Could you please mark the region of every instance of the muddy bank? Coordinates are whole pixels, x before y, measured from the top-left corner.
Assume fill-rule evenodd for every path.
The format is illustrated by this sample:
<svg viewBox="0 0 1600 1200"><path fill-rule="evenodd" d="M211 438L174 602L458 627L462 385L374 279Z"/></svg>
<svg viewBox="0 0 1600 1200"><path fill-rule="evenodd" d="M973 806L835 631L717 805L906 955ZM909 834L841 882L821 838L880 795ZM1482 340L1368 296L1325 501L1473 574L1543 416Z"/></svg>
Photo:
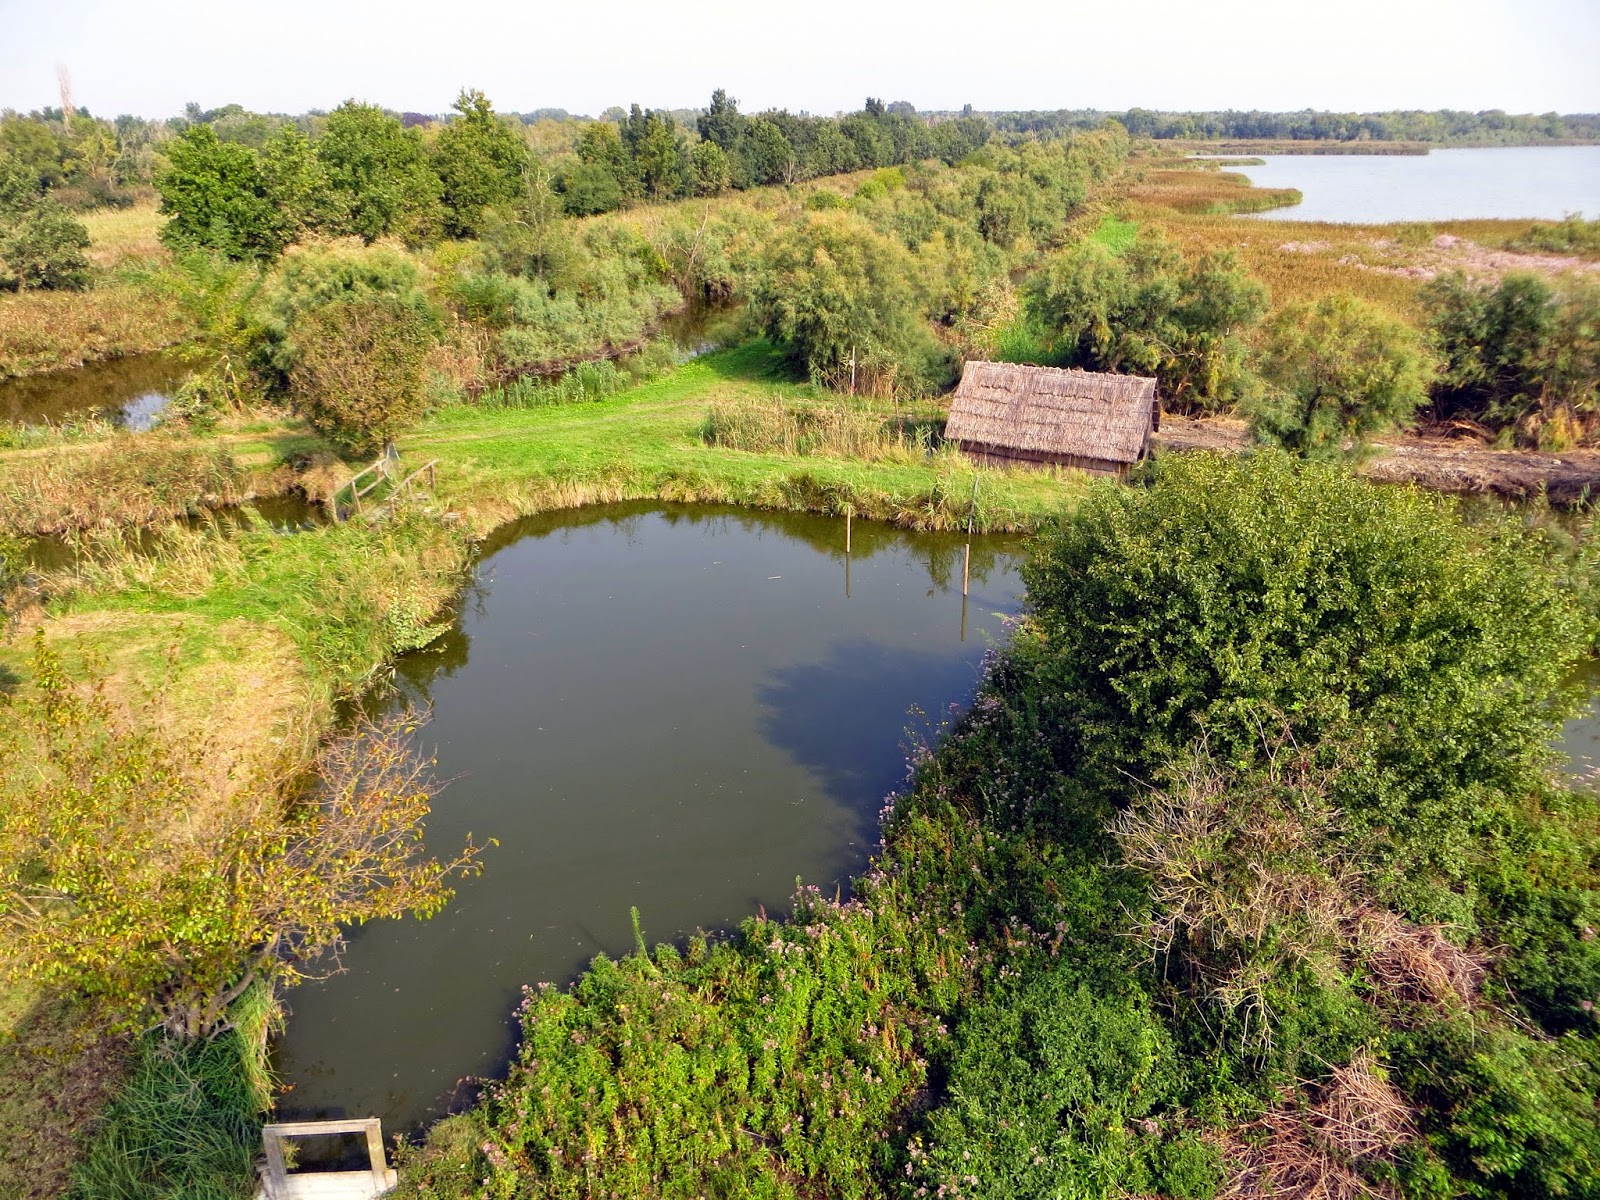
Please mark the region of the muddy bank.
<svg viewBox="0 0 1600 1200"><path fill-rule="evenodd" d="M1468 442L1415 435L1376 444L1374 455L1358 468L1362 475L1383 482L1408 482L1442 492L1491 494L1513 499L1526 499L1543 491L1553 505L1576 508L1600 493L1600 450L1584 449L1556 453L1516 450L1497 450ZM1205 450L1235 453L1249 447L1247 424L1233 418L1192 419L1164 416L1161 429L1151 440L1156 447L1169 451Z"/></svg>

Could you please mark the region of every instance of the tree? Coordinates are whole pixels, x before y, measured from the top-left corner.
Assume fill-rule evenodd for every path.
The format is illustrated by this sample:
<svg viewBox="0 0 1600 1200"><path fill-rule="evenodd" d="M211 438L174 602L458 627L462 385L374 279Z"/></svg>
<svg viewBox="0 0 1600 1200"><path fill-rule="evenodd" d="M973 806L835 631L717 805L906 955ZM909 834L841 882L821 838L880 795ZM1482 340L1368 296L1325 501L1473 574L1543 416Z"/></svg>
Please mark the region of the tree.
<svg viewBox="0 0 1600 1200"><path fill-rule="evenodd" d="M718 146L727 155L732 156L745 132L747 121L738 111L738 101L729 97L723 88L714 90L708 110L697 118L697 130L702 140Z"/></svg>
<svg viewBox="0 0 1600 1200"><path fill-rule="evenodd" d="M416 309L393 297L375 296L329 303L312 311L293 326L295 357L289 375L289 396L295 409L317 432L353 454L370 455L391 444L397 435L420 418L426 407L426 357L433 340L431 326Z"/></svg>
<svg viewBox="0 0 1600 1200"><path fill-rule="evenodd" d="M579 163L564 174L561 181L561 188L565 210L575 216L587 216L615 210L621 206L625 191L614 173L599 163Z"/></svg>
<svg viewBox="0 0 1600 1200"><path fill-rule="evenodd" d="M253 984L293 982L321 955L339 950L348 924L436 911L449 896L446 880L474 864L475 846L445 863L425 856L420 831L435 787L405 744L405 726L395 723L336 742L321 756L315 784L299 796L284 797L265 781L253 779L225 798L210 793L204 740L182 740L167 733L159 695L149 698L148 709L125 717L109 702L102 682L78 685L40 635L35 644L31 687L0 702L7 718L0 725L0 917L11 961L35 979L94 995L109 1003L127 1027L157 1021L182 1038L207 1037L226 1027L228 1005Z"/></svg>
<svg viewBox="0 0 1600 1200"><path fill-rule="evenodd" d="M1513 427L1524 442L1546 439L1566 421L1592 424L1600 403L1600 289L1573 278L1556 287L1535 275L1514 273L1493 284L1478 284L1459 274L1439 278L1422 291L1430 332L1443 362L1440 379L1434 394L1434 413L1441 417L1465 417L1496 428Z"/></svg>
<svg viewBox="0 0 1600 1200"><path fill-rule="evenodd" d="M86 228L51 197L44 194L33 173L13 156L0 155L0 291L33 288L75 290L89 286L89 262L84 253L90 243Z"/></svg>
<svg viewBox="0 0 1600 1200"><path fill-rule="evenodd" d="M730 158L716 142L703 141L695 145L691 154L691 161L695 195L712 196L719 195L732 184Z"/></svg>
<svg viewBox="0 0 1600 1200"><path fill-rule="evenodd" d="M1372 434L1407 425L1425 399L1435 368L1414 328L1377 308L1347 295L1334 295L1315 302L1302 302L1280 310L1268 327L1259 369L1268 387L1248 404L1252 430L1258 438L1307 458L1334 458L1359 453Z"/></svg>
<svg viewBox="0 0 1600 1200"><path fill-rule="evenodd" d="M1236 402L1250 391L1252 381L1247 368L1247 348L1242 335L1258 322L1266 307L1266 291L1240 271L1232 256L1209 254L1189 263L1162 239L1142 234L1121 253L1092 240L1050 256L1026 286L1029 312L1043 327L1054 352L1064 364L1095 370L1152 374L1160 381L1163 404L1178 410L1215 410Z"/></svg>
<svg viewBox="0 0 1600 1200"><path fill-rule="evenodd" d="M744 148L744 155L752 183L767 185L791 182L796 166L796 157L792 145L776 124L764 118L755 118L749 122Z"/></svg>
<svg viewBox="0 0 1600 1200"><path fill-rule="evenodd" d="M314 145L329 181L332 232L357 236L370 243L383 236L397 236L413 242L430 238L441 223L441 181L427 161L419 134L376 106L349 100L329 114L323 134Z"/></svg>
<svg viewBox="0 0 1600 1200"><path fill-rule="evenodd" d="M441 180L447 234L463 237L475 236L480 230L484 208L514 200L521 191L529 154L522 133L497 116L481 90L463 90L453 106L459 115L445 126L433 151L433 165Z"/></svg>
<svg viewBox="0 0 1600 1200"><path fill-rule="evenodd" d="M919 392L944 382L951 370L948 358L924 322L924 299L914 260L901 244L880 234L858 216L845 212L812 212L803 224L776 240L752 287L751 306L767 335L787 348L791 358L816 380L843 389L854 379L862 390Z"/></svg>
<svg viewBox="0 0 1600 1200"><path fill-rule="evenodd" d="M91 243L86 227L51 197L45 197L12 222L0 217L0 287L70 290L82 290L90 284L89 262L84 252Z"/></svg>
<svg viewBox="0 0 1600 1200"><path fill-rule="evenodd" d="M327 175L308 138L293 126L286 125L268 138L261 151L260 166L263 191L277 218L278 238L285 246L330 223L332 216Z"/></svg>
<svg viewBox="0 0 1600 1200"><path fill-rule="evenodd" d="M274 258L287 242L284 226L270 196L257 154L248 147L220 141L211 126L203 124L188 127L170 144L168 168L157 176L156 186L162 197L160 211L169 218L159 234L165 244L175 249L209 249L235 259Z"/></svg>

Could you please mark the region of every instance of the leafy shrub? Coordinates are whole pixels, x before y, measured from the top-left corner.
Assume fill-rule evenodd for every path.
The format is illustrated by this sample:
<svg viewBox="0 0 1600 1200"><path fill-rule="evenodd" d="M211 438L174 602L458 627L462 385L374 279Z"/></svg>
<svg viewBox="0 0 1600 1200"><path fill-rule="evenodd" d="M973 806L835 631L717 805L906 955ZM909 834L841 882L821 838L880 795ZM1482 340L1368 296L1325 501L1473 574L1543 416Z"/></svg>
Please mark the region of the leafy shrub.
<svg viewBox="0 0 1600 1200"><path fill-rule="evenodd" d="M296 411L321 435L352 453L369 455L392 443L397 435L420 418L426 406L426 357L434 335L429 321L412 307L388 297L331 302L315 310L293 326L296 354L290 373L289 394Z"/></svg>
<svg viewBox="0 0 1600 1200"><path fill-rule="evenodd" d="M930 1195L1026 1200L1042 1196L1118 1197L1136 1192L1176 1197L1210 1197L1221 1173L1216 1151L1183 1130L1181 1080L1184 1075L1167 1032L1136 984L1129 979L1086 981L1075 964L1058 963L1033 975L1026 983L962 1016L949 1066L949 1102L931 1113L926 1135L910 1143L907 1174Z"/></svg>
<svg viewBox="0 0 1600 1200"><path fill-rule="evenodd" d="M1561 222L1553 224L1538 223L1524 235L1511 244L1511 249L1558 254L1600 254L1600 220L1585 220L1580 212L1567 215Z"/></svg>
<svg viewBox="0 0 1600 1200"><path fill-rule="evenodd" d="M1511 428L1524 443L1538 443L1572 422L1592 426L1600 409L1600 286L1571 279L1558 287L1532 274L1508 274L1497 283L1478 283L1460 274L1438 278L1422 290L1431 332L1444 365L1434 396L1434 413L1440 417L1465 417L1495 428Z"/></svg>
<svg viewBox="0 0 1600 1200"><path fill-rule="evenodd" d="M1089 791L1122 796L1203 735L1219 761L1242 765L1260 757L1262 731L1286 721L1301 746L1336 748L1345 765L1330 797L1347 818L1347 836L1362 841L1383 890L1426 919L1464 919L1463 900L1450 889L1478 862L1484 842L1519 826L1515 800L1542 785L1546 745L1573 698L1564 677L1583 642L1584 622L1545 564L1541 536L1508 528L1469 530L1436 501L1417 492L1363 483L1336 469L1296 465L1276 454L1230 461L1200 454L1164 461L1151 488L1095 488L1072 518L1043 540L1025 576L1048 655L1041 668L1053 694L1049 726L1060 760Z"/></svg>
<svg viewBox="0 0 1600 1200"><path fill-rule="evenodd" d="M39 289L81 290L90 284L89 262L83 252L91 244L86 228L52 197L42 194L36 177L10 156L0 156L0 290Z"/></svg>
<svg viewBox="0 0 1600 1200"><path fill-rule="evenodd" d="M1253 390L1243 338L1266 311L1266 291L1242 272L1231 255L1209 254L1190 263L1158 237L1145 234L1119 249L1095 238L1049 256L1027 285L1028 313L1046 333L1058 363L1095 370L1153 375L1159 380L1163 404L1176 411L1216 410L1233 404Z"/></svg>
<svg viewBox="0 0 1600 1200"><path fill-rule="evenodd" d="M1600 1191L1600 1126L1593 1101L1600 1088L1592 1044L1540 1042L1514 1029L1475 1027L1465 1020L1451 1020L1394 1035L1390 1048L1397 1080L1418 1106L1420 1122L1430 1147L1448 1167L1454 1187L1448 1194L1475 1197L1526 1196L1591 1196Z"/></svg>
<svg viewBox="0 0 1600 1200"><path fill-rule="evenodd" d="M1359 454L1370 435L1409 425L1416 410L1425 402L1434 367L1413 327L1352 296L1333 295L1314 302L1300 302L1280 310L1266 328L1266 346L1258 366L1267 386L1248 402L1252 431L1257 438L1307 458L1326 459Z"/></svg>

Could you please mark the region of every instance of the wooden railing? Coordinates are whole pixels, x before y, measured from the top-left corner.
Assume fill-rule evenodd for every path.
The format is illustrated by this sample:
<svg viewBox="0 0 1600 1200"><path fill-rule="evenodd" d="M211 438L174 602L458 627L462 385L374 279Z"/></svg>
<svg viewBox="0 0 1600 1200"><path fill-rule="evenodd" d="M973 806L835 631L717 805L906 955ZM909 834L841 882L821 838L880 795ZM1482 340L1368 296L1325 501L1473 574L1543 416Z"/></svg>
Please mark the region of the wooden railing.
<svg viewBox="0 0 1600 1200"><path fill-rule="evenodd" d="M363 502L392 477L399 456L387 452L369 466L351 476L342 487L335 492L332 505L336 520L344 520L351 514L360 515L364 514ZM437 460L431 460L394 483L385 497L373 504L371 512L374 517L386 515L400 498L414 496L416 481L426 473L429 491L436 487ZM348 508L340 499L348 492L349 501Z"/></svg>

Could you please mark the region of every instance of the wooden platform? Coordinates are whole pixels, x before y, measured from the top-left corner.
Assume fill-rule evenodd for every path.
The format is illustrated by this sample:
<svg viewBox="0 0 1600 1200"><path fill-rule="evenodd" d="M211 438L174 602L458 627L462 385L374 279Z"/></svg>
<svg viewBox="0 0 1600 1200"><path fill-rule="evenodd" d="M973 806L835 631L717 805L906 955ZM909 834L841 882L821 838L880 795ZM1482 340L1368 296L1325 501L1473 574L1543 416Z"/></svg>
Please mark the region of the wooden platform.
<svg viewBox="0 0 1600 1200"><path fill-rule="evenodd" d="M379 1118L272 1124L263 1127L265 1160L258 1200L373 1200L388 1193L397 1186L397 1173L386 1165ZM288 1172L284 1150L284 1140L299 1137L321 1137L341 1134L363 1136L367 1145L370 1167L363 1171Z"/></svg>
<svg viewBox="0 0 1600 1200"><path fill-rule="evenodd" d="M312 1172L290 1173L279 1189L269 1192L265 1182L258 1194L258 1200L370 1200L383 1195L396 1186L396 1173L391 1169L386 1171L385 1187L379 1191L371 1171Z"/></svg>

